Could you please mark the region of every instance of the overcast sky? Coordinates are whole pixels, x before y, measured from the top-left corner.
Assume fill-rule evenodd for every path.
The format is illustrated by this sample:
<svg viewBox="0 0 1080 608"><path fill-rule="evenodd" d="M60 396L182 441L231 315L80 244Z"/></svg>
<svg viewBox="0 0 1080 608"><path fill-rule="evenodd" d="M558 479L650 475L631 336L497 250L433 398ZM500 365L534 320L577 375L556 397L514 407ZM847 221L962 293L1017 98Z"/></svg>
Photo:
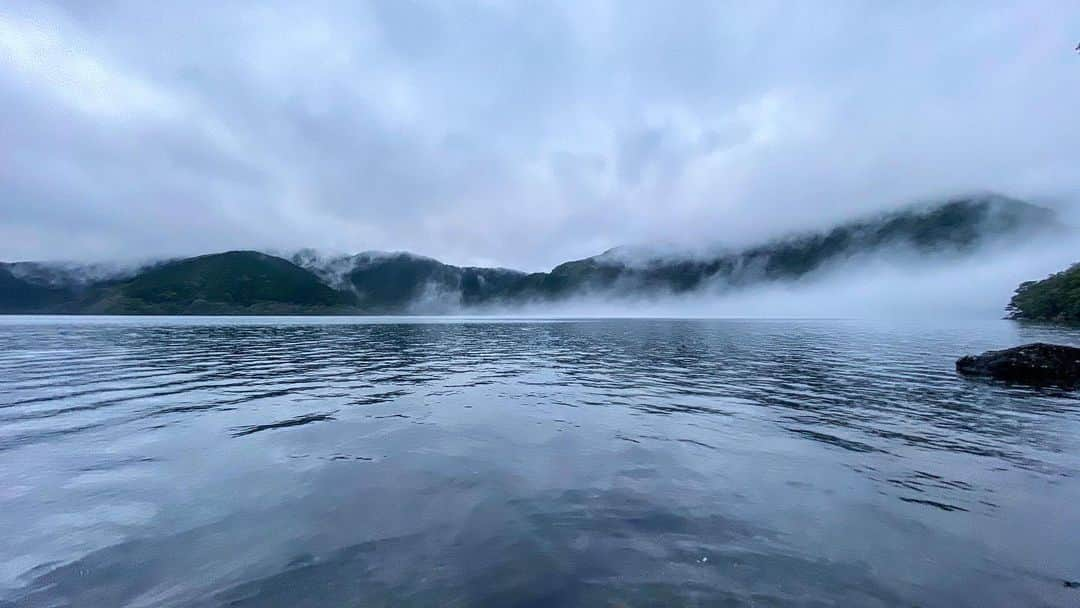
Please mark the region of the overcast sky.
<svg viewBox="0 0 1080 608"><path fill-rule="evenodd" d="M1080 198L1080 17L1077 2L784 2L430 1L233 3L71 0L67 2L4 2L0 16L0 259L110 259L199 253L237 248L405 249L457 263L501 265L536 270L624 243L744 242L921 199L983 189L1065 206Z"/></svg>

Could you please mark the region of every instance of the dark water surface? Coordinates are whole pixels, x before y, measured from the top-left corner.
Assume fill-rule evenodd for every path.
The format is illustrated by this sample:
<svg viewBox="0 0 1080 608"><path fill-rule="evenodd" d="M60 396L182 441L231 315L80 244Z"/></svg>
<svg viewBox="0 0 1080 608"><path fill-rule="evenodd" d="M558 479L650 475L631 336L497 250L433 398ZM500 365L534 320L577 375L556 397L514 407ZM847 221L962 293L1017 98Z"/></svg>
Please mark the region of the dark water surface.
<svg viewBox="0 0 1080 608"><path fill-rule="evenodd" d="M1080 399L1074 394L969 381L955 376L952 363L958 355L1040 339L1077 345L1080 332L993 322L960 324L816 321L597 320L488 322L385 319L112 319L11 317L0 319L0 605L29 606L785 606L1080 606L1080 593L1063 582L1080 579Z"/></svg>

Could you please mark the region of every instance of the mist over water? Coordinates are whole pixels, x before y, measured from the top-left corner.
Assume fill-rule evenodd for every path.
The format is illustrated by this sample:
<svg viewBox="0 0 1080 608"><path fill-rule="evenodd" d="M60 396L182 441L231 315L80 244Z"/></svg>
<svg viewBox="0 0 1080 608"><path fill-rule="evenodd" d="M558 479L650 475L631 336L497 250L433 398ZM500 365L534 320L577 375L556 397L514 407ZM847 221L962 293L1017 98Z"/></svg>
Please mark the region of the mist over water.
<svg viewBox="0 0 1080 608"><path fill-rule="evenodd" d="M1041 235L1026 241L1009 240L992 242L970 252L929 255L904 249L888 249L833 261L797 280L765 281L735 287L716 280L692 292L620 294L609 291L598 291L556 302L535 302L525 305L454 308L457 313L575 317L806 318L914 319L935 318L992 320L1002 318L1011 296L1021 282L1042 279L1077 262L1080 239L1072 230L1058 234Z"/></svg>
<svg viewBox="0 0 1080 608"><path fill-rule="evenodd" d="M1080 345L1078 331L1000 321L553 320L6 317L0 325L0 606L615 606L630 605L1069 606L1078 599L1062 582L1080 577L1076 530L1080 528L1080 402L1076 394L963 380L952 371L957 355L1037 340Z"/></svg>
<svg viewBox="0 0 1080 608"><path fill-rule="evenodd" d="M394 0L112 2L8 0L0 9L0 608L741 607L1080 607L1080 392L961 378L956 358L1037 341L1080 346L1080 327L1006 321L1004 315L1080 324L1080 268L1012 294L1020 285L1080 264L1079 2L682 2L591 0L409 2ZM1068 348L1035 347L1059 364L1068 368Z"/></svg>

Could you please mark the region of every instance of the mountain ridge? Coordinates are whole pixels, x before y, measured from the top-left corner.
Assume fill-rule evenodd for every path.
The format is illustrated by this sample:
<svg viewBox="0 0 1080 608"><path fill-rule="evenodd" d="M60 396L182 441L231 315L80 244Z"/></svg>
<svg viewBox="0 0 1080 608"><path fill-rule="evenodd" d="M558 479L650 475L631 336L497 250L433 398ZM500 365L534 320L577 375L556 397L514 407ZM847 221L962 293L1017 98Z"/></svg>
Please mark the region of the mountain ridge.
<svg viewBox="0 0 1080 608"><path fill-rule="evenodd" d="M847 222L823 231L797 233L739 249L714 247L711 253L620 247L586 258L564 262L545 272L528 273L510 269L450 265L430 257L404 252L367 251L355 254L325 255L311 248L279 255L253 251L232 251L156 262L133 268L102 264L82 266L31 262L0 263L0 313L192 314L432 314L542 304L580 296L676 295L699 290L730 291L758 283L802 279L825 267L856 256L889 252L946 259L970 254L987 243L1064 229L1053 212L1018 200L996 195L948 199L938 204L915 206Z"/></svg>

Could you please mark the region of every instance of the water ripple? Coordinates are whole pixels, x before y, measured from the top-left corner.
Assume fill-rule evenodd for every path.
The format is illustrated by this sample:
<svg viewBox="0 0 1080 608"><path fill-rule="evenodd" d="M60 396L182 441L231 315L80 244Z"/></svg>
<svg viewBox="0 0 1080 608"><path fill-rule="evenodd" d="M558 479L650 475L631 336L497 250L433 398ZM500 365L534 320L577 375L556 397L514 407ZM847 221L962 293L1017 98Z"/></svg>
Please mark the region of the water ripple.
<svg viewBox="0 0 1080 608"><path fill-rule="evenodd" d="M1080 343L1077 332L1001 323L959 325L813 321L370 322L183 320L0 323L0 536L10 540L0 554L0 583L20 605L338 605L355 601L500 605L514 597L576 606L615 601L684 604L706 601L890 605L1064 605L1057 579L1080 576L1080 560L1059 531L1078 529L1080 496L1080 401L1074 393L964 380L951 370L955 356L1030 340ZM331 585L322 603L303 603L290 587Z"/></svg>

